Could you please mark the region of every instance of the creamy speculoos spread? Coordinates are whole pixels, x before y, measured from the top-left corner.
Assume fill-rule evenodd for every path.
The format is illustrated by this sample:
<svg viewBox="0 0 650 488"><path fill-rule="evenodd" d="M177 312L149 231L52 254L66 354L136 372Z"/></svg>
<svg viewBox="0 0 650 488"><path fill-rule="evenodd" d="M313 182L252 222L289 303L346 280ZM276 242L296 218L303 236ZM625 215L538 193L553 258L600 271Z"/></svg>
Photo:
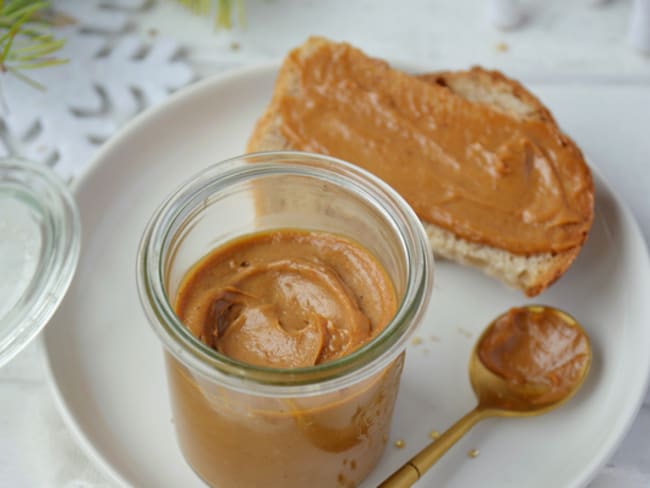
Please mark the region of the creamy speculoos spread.
<svg viewBox="0 0 650 488"><path fill-rule="evenodd" d="M220 387L193 373L167 353L167 368L176 432L184 456L197 474L211 486L219 488L353 488L359 485L378 462L387 444L393 410L399 386L404 357L400 356L380 373L351 387L330 394L298 399L254 397Z"/></svg>
<svg viewBox="0 0 650 488"><path fill-rule="evenodd" d="M528 307L512 308L498 319L482 338L478 346L479 359L489 370L515 385L536 385L542 387L544 392L534 399L536 403L551 403L563 398L572 391L583 374L590 357L590 350L588 338L581 328L568 322L559 314L548 308L532 309Z"/></svg>
<svg viewBox="0 0 650 488"><path fill-rule="evenodd" d="M219 248L199 262L186 276L178 292L175 308L181 321L203 342L230 357L249 364L282 368L306 367L333 360L348 354L372 339L391 320L396 308L396 299L391 281L374 256L357 244L333 234L292 230L281 230L244 237Z"/></svg>
<svg viewBox="0 0 650 488"><path fill-rule="evenodd" d="M347 44L326 43L306 53L293 51L289 59L297 68L296 84L273 100L280 117L282 134L291 148L328 154L354 163L374 173L395 188L410 204L421 219L444 228L469 241L485 244L523 255L547 252L560 252L581 245L590 226L592 207L591 177L579 150L552 124L532 118L517 118L485 104L474 102L452 94L443 87L400 73L381 61L368 58Z"/></svg>
<svg viewBox="0 0 650 488"><path fill-rule="evenodd" d="M242 237L218 248L197 263L187 274L179 286L175 304L177 314L194 335L210 347L243 363L276 368L294 368L318 365L348 355L378 335L393 317L397 304L392 280L373 255L355 242L329 233L281 229ZM182 452L196 473L211 486L233 488L267 487L272 488L351 488L359 485L378 461L387 443L392 414L403 365L403 354L379 372L350 386L329 393L291 397L248 394L231 389L193 372L168 353L166 358L175 425Z"/></svg>

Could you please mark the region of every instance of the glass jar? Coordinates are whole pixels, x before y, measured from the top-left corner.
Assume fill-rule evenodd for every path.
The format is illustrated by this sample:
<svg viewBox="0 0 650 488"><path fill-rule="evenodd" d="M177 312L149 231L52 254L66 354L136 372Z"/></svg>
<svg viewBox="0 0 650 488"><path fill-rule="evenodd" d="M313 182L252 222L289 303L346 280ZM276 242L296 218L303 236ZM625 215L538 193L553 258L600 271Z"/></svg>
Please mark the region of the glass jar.
<svg viewBox="0 0 650 488"><path fill-rule="evenodd" d="M79 258L81 235L79 214L73 198L63 181L46 165L14 157L0 159L0 367L7 363L29 344L51 318L65 294L72 279Z"/></svg>
<svg viewBox="0 0 650 488"><path fill-rule="evenodd" d="M142 305L151 324L164 345L170 394L178 440L185 458L199 476L210 485L221 487L356 487L378 462L387 442L408 338L417 326L428 303L432 280L432 258L424 228L406 202L384 182L356 166L326 156L294 152L267 152L242 156L213 165L186 182L164 201L155 212L144 233L138 255L137 274ZM176 317L172 304L185 273L208 252L232 239L246 234L280 228L294 228L334 233L355 240L376 256L394 283L399 305L393 320L372 341L345 357L309 368L277 369L244 364L218 353L193 336Z"/></svg>

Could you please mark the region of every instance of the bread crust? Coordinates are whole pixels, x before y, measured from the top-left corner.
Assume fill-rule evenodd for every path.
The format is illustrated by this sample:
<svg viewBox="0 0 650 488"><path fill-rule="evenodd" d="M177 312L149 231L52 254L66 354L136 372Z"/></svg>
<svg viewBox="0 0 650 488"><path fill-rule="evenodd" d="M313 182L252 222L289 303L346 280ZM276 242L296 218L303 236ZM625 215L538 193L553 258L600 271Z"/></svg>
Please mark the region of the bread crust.
<svg viewBox="0 0 650 488"><path fill-rule="evenodd" d="M480 243L471 242L443 228L427 222L423 222L429 238L433 252L437 255L478 269L511 287L520 289L529 297L536 296L562 276L576 258L587 237L586 232L579 245L558 253L550 252L526 255L518 255L502 249ZM588 224L590 228L593 220L593 183L590 172L579 149L572 140L562 133L549 110L530 92L520 83L507 77L500 72L487 70L480 67L474 67L466 71L444 71L416 75L419 80L445 87L449 90L449 96L459 96L476 103L483 104L517 118L543 121L554 129L565 145L569 146L584 163L584 176L591 199L591 210ZM331 41L321 38L310 38L307 42L293 51L280 68L271 102L255 126L247 146L249 152L270 150L293 149L281 133L282 121L276 106L283 94L288 93L299 96L298 72L290 56L306 56L316 48Z"/></svg>

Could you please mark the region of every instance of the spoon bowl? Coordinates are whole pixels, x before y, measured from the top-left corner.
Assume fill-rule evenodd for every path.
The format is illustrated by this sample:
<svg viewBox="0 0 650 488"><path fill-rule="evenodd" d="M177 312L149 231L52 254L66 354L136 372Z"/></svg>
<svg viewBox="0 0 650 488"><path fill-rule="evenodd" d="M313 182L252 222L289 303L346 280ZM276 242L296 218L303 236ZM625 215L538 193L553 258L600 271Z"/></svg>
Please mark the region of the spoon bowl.
<svg viewBox="0 0 650 488"><path fill-rule="evenodd" d="M408 488L416 481L454 444L479 421L488 417L523 417L539 415L551 411L570 399L584 383L592 361L592 352L588 337L577 321L569 314L553 307L537 305L529 305L524 307L514 308L494 319L486 328L474 346L469 363L469 375L471 384L479 404L458 421L436 440L423 449L382 483L379 488Z"/></svg>
<svg viewBox="0 0 650 488"><path fill-rule="evenodd" d="M503 319L508 312L499 316L488 325L474 346L469 363L469 376L472 387L479 403L482 408L500 411L499 416L533 416L545 413L556 408L570 399L580 388L586 378L591 365L592 354L588 337L578 322L568 313L553 307L537 305L529 305L523 308L528 313L540 314L544 313L553 315L569 328L575 329L586 342L586 348L587 354L579 369L575 374L576 379L572 383L571 388L559 397L555 396L549 399L549 391L551 387L547 384L531 381L520 383L509 381L498 374L489 369L479 357L479 348L485 338L499 320Z"/></svg>

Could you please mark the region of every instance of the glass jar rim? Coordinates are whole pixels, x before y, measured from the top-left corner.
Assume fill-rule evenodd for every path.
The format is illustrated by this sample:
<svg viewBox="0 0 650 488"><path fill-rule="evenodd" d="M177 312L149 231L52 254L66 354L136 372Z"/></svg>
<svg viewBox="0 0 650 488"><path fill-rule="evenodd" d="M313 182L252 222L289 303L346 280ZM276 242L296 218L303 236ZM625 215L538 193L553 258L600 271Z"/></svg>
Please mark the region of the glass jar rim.
<svg viewBox="0 0 650 488"><path fill-rule="evenodd" d="M242 155L213 164L191 177L167 197L155 211L144 231L137 257L137 278L140 300L150 323L168 351L183 364L230 389L254 395L282 397L315 395L338 390L380 371L404 350L406 341L418 323L428 303L432 286L433 259L425 230L414 212L401 196L382 180L361 168L336 158L313 153L293 151L269 151ZM398 236L407 261L407 273L405 291L392 320L376 337L355 351L336 360L309 367L286 369L250 365L232 359L214 350L196 338L178 319L167 295L165 281L165 254L163 250L173 237L174 224L207 197L243 181L278 175L293 175L310 177L340 186L354 193L380 211Z"/></svg>

